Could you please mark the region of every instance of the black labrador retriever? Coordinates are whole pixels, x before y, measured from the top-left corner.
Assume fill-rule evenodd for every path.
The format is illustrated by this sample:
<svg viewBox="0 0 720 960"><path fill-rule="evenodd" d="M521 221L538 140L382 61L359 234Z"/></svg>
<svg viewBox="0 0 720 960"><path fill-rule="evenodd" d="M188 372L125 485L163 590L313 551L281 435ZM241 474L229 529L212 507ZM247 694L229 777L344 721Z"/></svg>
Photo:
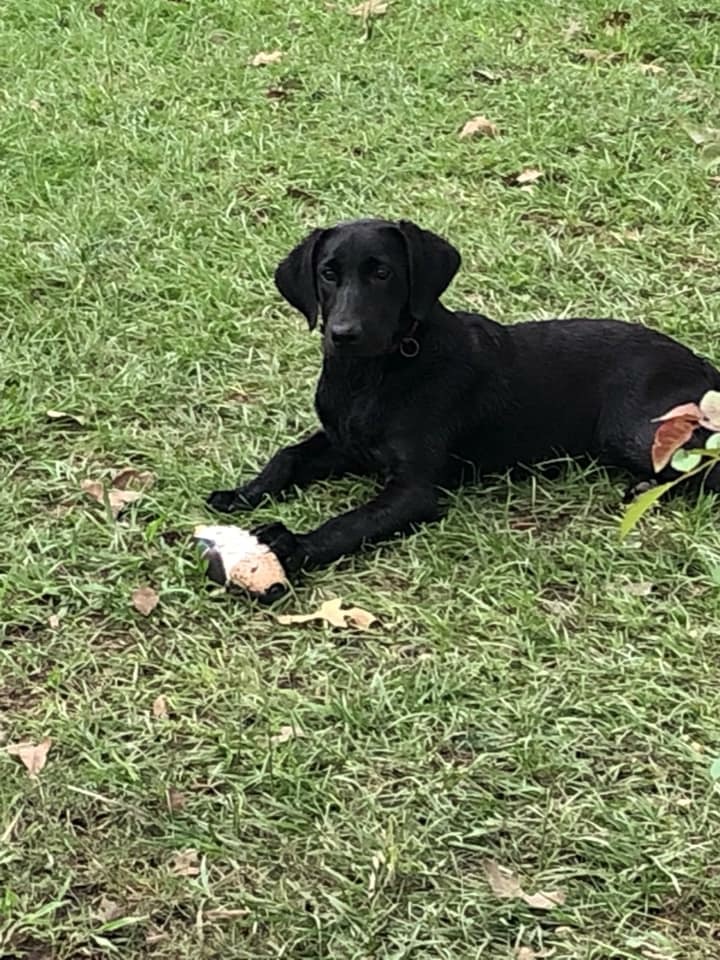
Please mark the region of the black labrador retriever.
<svg viewBox="0 0 720 960"><path fill-rule="evenodd" d="M275 276L278 291L315 326L320 313L324 356L315 405L323 428L297 444L280 449L255 479L235 489L212 492L207 503L218 512L231 513L255 508L264 497L342 474L379 474L385 479L382 490L366 504L335 517L308 533L294 534L279 522L259 528L255 533L276 552L288 571L328 564L368 543L408 530L441 514L441 491L476 476L558 457L588 455L602 464L623 468L638 482L677 476L671 468L654 478L650 456L656 416L720 387L720 374L712 365L669 337L639 325L608 319L562 319L503 326L477 314L449 311L438 301L460 266L460 255L450 243L410 222L367 219L315 230L279 264ZM711 474L705 487L720 488L720 482Z"/></svg>

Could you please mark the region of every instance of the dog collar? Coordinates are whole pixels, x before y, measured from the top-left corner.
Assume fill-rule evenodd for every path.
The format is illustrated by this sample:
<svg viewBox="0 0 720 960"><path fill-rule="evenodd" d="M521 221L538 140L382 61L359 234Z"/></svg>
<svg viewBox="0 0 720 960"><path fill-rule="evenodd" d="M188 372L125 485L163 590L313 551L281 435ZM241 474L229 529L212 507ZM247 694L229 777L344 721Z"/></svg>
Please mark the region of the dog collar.
<svg viewBox="0 0 720 960"><path fill-rule="evenodd" d="M417 356L420 351L420 345L415 336L418 325L417 321L414 321L408 333L400 340L399 349L400 355L407 359L411 359Z"/></svg>

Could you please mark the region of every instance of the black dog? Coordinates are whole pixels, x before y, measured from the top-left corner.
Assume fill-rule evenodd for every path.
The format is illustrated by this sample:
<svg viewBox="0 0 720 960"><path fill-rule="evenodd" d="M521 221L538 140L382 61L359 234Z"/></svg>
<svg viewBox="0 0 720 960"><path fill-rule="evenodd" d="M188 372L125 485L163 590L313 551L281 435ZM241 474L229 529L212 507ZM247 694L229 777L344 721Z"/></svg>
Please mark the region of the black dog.
<svg viewBox="0 0 720 960"><path fill-rule="evenodd" d="M264 497L337 475L376 473L384 477L384 487L370 502L332 519L307 534L294 534L278 522L255 532L275 550L287 570L327 564L361 547L440 516L440 492L474 476L557 457L587 455L606 465L624 468L638 481L676 477L671 468L654 478L650 457L655 418L681 402L698 401L707 390L720 388L720 372L671 338L638 325L607 319L567 319L502 326L480 315L448 311L438 301L460 266L460 254L445 240L406 221L361 220L314 231L278 266L275 277L281 295L305 315L312 330L321 313L324 351L323 367L316 394L316 407L323 429L297 444L280 449L256 478L236 489L211 493L207 503L218 511L229 513L255 508ZM705 487L720 488L712 474Z"/></svg>

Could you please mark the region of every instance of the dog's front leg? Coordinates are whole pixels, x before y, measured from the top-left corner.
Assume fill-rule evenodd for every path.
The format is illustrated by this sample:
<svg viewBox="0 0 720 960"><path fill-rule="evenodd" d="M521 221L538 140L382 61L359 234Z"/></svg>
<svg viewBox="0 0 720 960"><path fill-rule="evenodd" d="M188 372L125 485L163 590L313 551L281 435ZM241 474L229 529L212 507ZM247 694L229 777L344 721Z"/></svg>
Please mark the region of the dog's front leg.
<svg viewBox="0 0 720 960"><path fill-rule="evenodd" d="M325 566L343 556L357 551L363 544L382 540L398 533L407 533L417 525L438 519L441 513L436 489L432 484L409 478L391 480L378 495L366 504L333 518L311 532L304 534L294 534L281 523L274 523L259 528L253 532L276 553L289 573L302 568Z"/></svg>
<svg viewBox="0 0 720 960"><path fill-rule="evenodd" d="M206 500L212 509L225 513L232 513L254 509L267 496L277 495L292 487L304 487L314 482L349 472L351 466L341 452L334 448L323 431L319 431L299 443L283 448L276 453L258 475L247 483L234 489L214 491Z"/></svg>

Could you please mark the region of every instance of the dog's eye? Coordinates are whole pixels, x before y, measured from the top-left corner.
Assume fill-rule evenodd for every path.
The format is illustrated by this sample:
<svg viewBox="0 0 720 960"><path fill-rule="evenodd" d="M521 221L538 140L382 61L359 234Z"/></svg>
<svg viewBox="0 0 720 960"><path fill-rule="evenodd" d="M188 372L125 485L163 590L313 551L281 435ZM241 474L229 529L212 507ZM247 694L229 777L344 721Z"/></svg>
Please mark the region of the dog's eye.
<svg viewBox="0 0 720 960"><path fill-rule="evenodd" d="M375 278L381 280L388 280L391 274L391 270L386 266L382 265L378 265L374 270L374 274Z"/></svg>
<svg viewBox="0 0 720 960"><path fill-rule="evenodd" d="M321 278L330 283L334 283L337 282L337 274L333 268L329 267L323 267L320 272Z"/></svg>

